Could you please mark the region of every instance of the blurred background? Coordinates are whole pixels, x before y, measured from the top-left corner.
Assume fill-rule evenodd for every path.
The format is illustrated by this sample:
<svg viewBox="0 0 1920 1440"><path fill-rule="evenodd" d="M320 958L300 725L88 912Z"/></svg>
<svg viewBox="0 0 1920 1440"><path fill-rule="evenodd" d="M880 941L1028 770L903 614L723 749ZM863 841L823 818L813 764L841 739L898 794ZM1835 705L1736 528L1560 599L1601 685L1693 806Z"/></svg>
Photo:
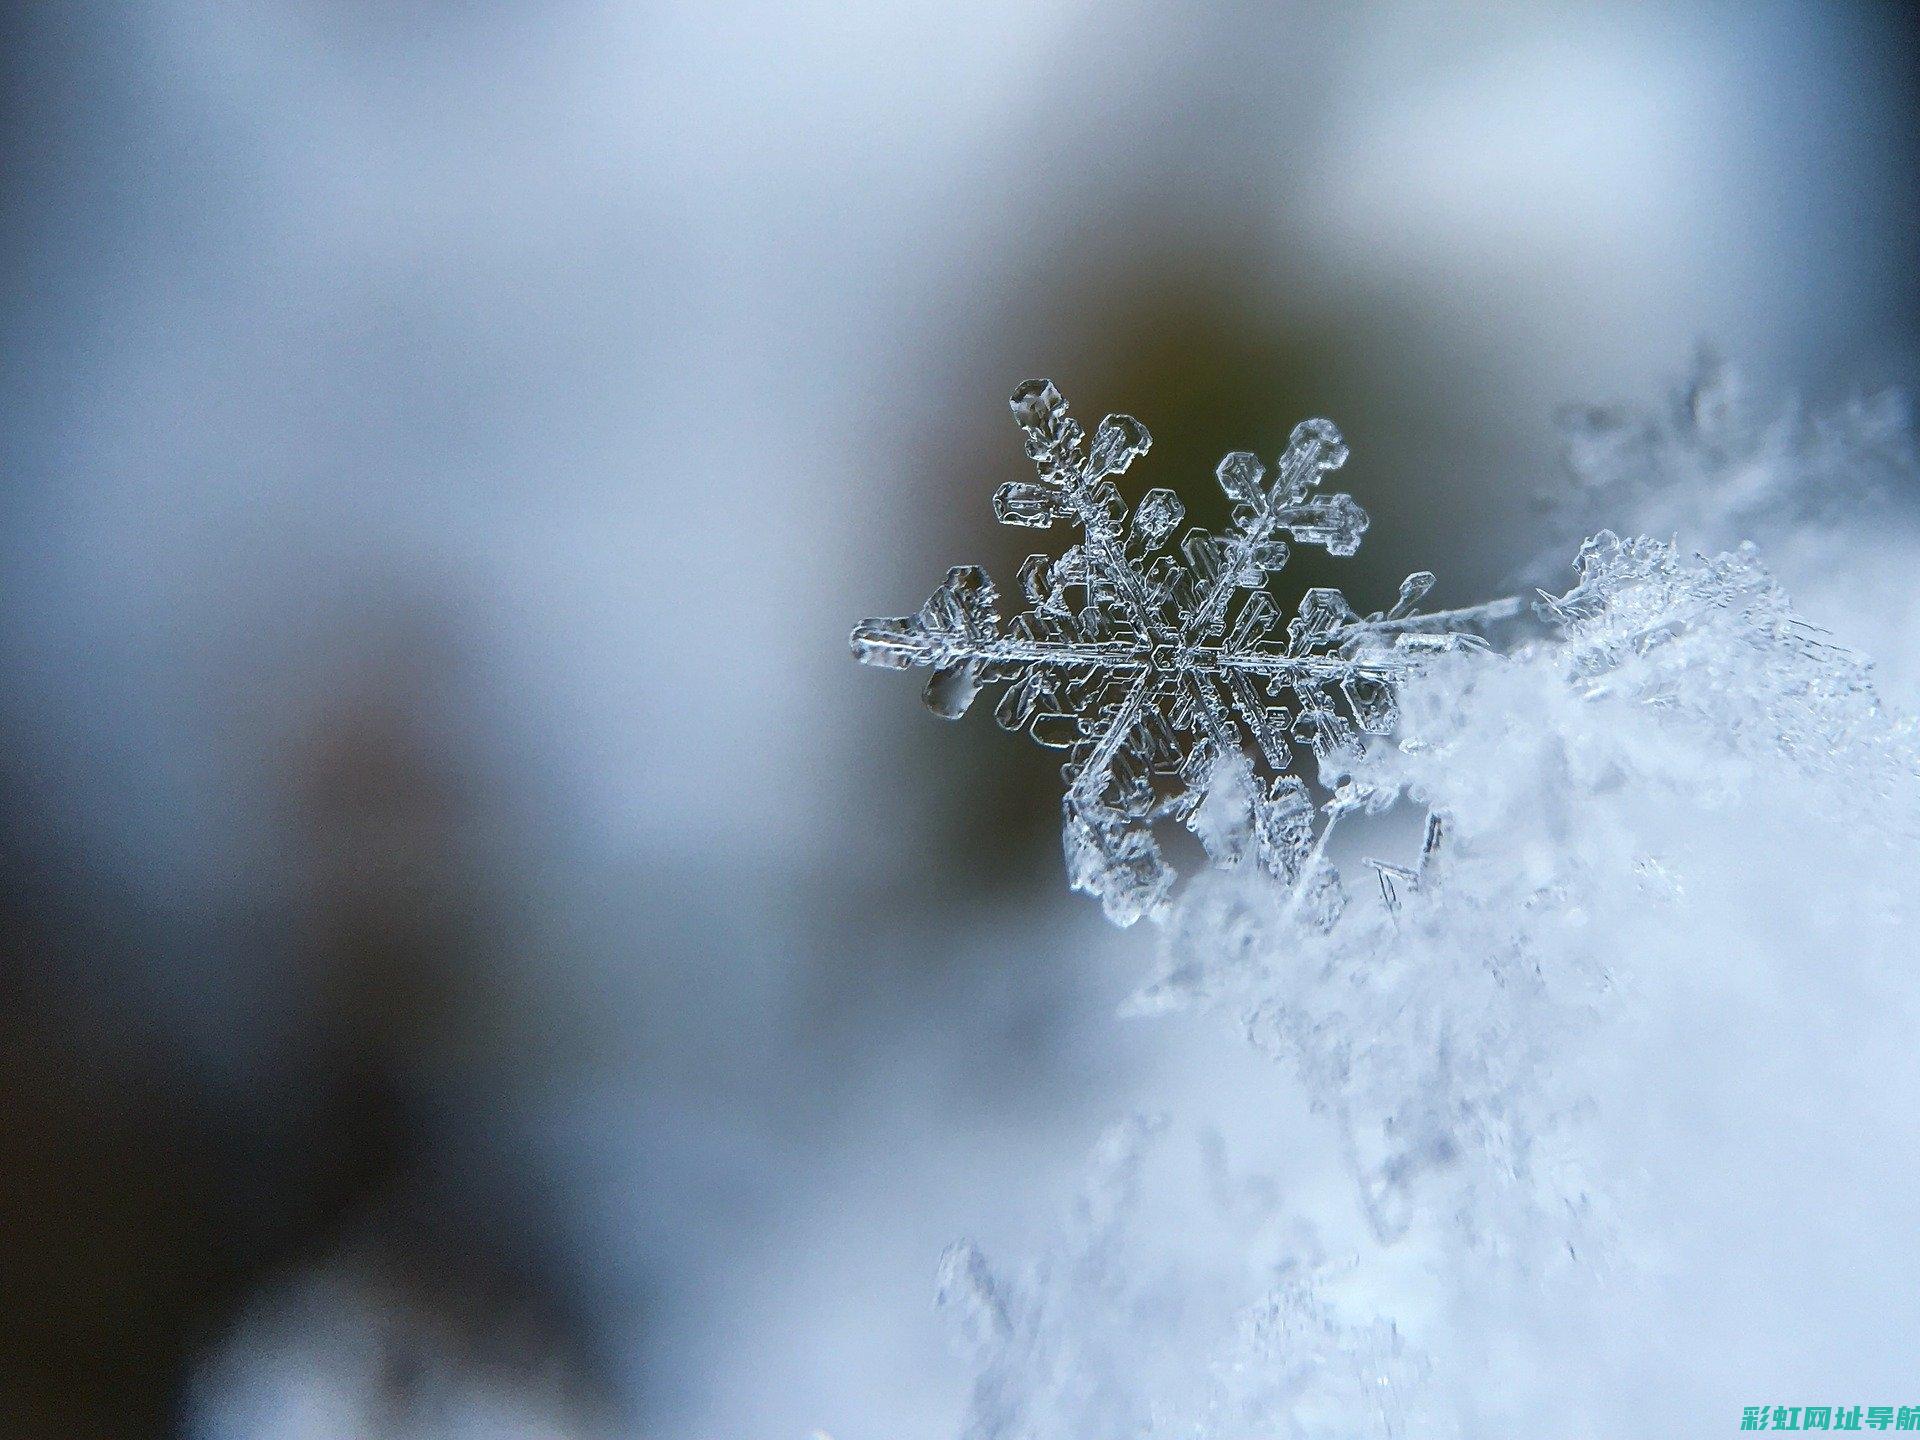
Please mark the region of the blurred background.
<svg viewBox="0 0 1920 1440"><path fill-rule="evenodd" d="M981 561L1006 585L1033 537L992 524L991 491L1026 472L1004 396L1029 374L1055 378L1083 417L1137 413L1157 440L1127 486L1173 485L1206 520L1220 452L1278 449L1296 419L1330 415L1355 446L1345 479L1375 521L1340 581L1365 610L1414 567L1439 571L1438 605L1499 593L1536 558L1562 402L1656 396L1705 338L1761 376L1824 397L1914 376L1920 24L1884 5L1019 5L161 0L145 6L19 5L6 11L4 372L0 374L0 1435L758 1437L913 1440L953 1433L965 1388L930 1305L939 1250L963 1232L1014 1250L1049 1222L1107 1120L1205 1090L1275 1083L1204 1032L1114 1016L1152 945L1065 891L1053 756L1000 735L986 713L940 725L908 679L856 668L844 638L856 618L912 610L952 562Z"/></svg>

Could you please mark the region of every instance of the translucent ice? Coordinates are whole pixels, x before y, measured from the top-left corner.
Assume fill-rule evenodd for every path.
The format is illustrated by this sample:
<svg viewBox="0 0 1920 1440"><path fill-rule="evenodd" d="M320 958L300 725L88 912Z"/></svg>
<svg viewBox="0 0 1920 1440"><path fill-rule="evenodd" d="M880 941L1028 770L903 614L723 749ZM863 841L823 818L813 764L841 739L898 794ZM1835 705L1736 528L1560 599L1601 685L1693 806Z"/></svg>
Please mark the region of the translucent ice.
<svg viewBox="0 0 1920 1440"><path fill-rule="evenodd" d="M1301 423L1271 472L1250 452L1225 456L1215 474L1234 505L1228 534L1191 529L1168 551L1185 509L1171 489L1148 489L1129 515L1114 482L1152 443L1144 425L1129 416L1107 416L1089 440L1050 381L1031 380L1010 399L1039 479L1007 482L993 496L997 519L1019 527L1075 527L1081 538L1058 556L1032 555L1018 573L1027 608L1003 624L994 587L978 567L955 567L916 615L865 620L852 632L852 652L863 662L891 668L928 667L927 704L945 718L958 718L983 688L1002 686L998 723L1067 753L1064 840L1071 883L1098 897L1118 924L1164 913L1175 877L1152 834L1163 819L1191 824L1210 785L1235 783L1249 843L1214 844L1215 853L1254 857L1267 872L1289 882L1302 875L1314 841L1305 794L1293 773L1301 750L1318 759L1393 728L1395 685L1424 654L1449 647L1471 614L1418 617L1409 612L1434 581L1425 571L1407 578L1391 611L1360 617L1337 589L1313 588L1285 624L1267 586L1290 559L1290 542L1353 555L1369 520L1351 496L1318 488L1349 452L1336 427L1322 419Z"/></svg>
<svg viewBox="0 0 1920 1440"><path fill-rule="evenodd" d="M1273 471L1247 453L1220 462L1234 529L1178 536L1178 501L1151 491L1128 514L1109 478L1146 448L1137 423L1112 421L1089 449L1048 386L1016 397L1047 499L1005 499L1002 510L1076 527L1079 541L1021 567L1027 611L1003 627L979 571L956 570L920 615L862 625L855 647L876 664L932 668L940 712L997 685L1002 723L1068 749L1069 875L1119 917L1163 920L1162 967L1134 1008L1214 1010L1282 1068L1273 1090L1238 1083L1196 1101L1271 1152L1261 1187L1193 1186L1195 1168L1139 1125L1117 1130L1060 1239L1029 1263L995 1264L967 1246L950 1253L940 1291L973 1362L967 1440L1075 1440L1084 1435L1409 1440L1695 1433L1765 1396L1883 1388L1910 1370L1920 1208L1910 1158L1920 1147L1920 994L1912 964L1920 822L1920 728L1855 654L1803 619L1751 544L1690 546L1598 530L1577 550L1572 587L1542 594L1498 650L1472 632L1516 602L1455 614L1416 614L1433 577L1411 575L1388 611L1360 617L1337 590L1313 589L1285 616L1266 587L1291 545L1351 546L1358 508L1314 489L1345 451L1327 425L1303 426ZM1576 461L1630 520L1686 512L1779 541L1832 601L1823 620L1882 613L1902 602L1919 543L1892 493L1909 441L1884 413L1756 428L1711 375L1658 423L1588 417ZM1348 830L1406 801L1416 807L1390 859L1369 861L1383 903L1348 903L1340 871L1359 857ZM1151 826L1169 816L1190 826L1213 864L1171 898Z"/></svg>

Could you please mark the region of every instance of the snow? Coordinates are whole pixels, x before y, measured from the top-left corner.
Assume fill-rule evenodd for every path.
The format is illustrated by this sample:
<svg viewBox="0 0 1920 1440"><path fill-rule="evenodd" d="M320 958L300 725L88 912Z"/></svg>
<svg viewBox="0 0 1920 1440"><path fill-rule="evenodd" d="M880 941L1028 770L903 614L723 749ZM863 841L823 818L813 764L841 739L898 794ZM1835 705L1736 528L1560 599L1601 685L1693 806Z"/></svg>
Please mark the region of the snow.
<svg viewBox="0 0 1920 1440"><path fill-rule="evenodd" d="M1174 1129L1145 1117L1115 1127L1052 1245L1006 1266L964 1242L948 1253L939 1286L974 1377L968 1440L1091 1436L1468 1437L1712 1433L1755 1404L1887 1404L1910 1372L1920 1260L1908 1242L1920 1218L1909 1162L1920 1142L1911 862L1920 833L1920 731L1876 686L1871 666L1802 617L1751 543L1710 554L1601 529L1578 548L1573 583L1495 645L1455 638L1387 671L1390 725L1343 727L1311 777L1288 776L1290 865L1219 864L1160 897L1161 964L1130 1008L1214 1013L1272 1061L1272 1095L1218 1094L1196 1158ZM1772 482L1788 487L1815 457L1832 493L1816 519L1710 494L1712 478L1752 469L1729 442L1702 468L1698 437L1583 441L1585 477L1630 455L1633 487L1669 506L1839 537L1862 522L1871 475L1905 444L1872 406L1852 412L1872 445L1763 421ZM1236 740L1180 802L1217 859L1249 825L1257 748ZM918 663L994 665L986 629L889 623ZM1306 1101L1320 1143L1243 1134L1233 1155L1218 1134L1286 1094ZM1409 653L1385 616L1355 620L1342 602L1321 632L1345 660ZM1383 877L1379 901L1328 903L1368 864ZM1375 860L1372 845L1415 853Z"/></svg>

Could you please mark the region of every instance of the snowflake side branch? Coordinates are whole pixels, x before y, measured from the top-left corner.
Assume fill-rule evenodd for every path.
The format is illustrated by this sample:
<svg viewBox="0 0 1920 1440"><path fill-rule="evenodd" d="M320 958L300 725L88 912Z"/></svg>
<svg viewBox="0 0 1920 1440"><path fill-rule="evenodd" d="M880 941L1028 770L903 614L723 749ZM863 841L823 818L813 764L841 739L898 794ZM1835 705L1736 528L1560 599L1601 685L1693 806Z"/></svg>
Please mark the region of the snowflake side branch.
<svg viewBox="0 0 1920 1440"><path fill-rule="evenodd" d="M1530 606L1526 597L1514 596L1465 607L1407 615L1370 622L1364 627L1370 635L1381 635L1434 631L1454 631L1462 627L1477 626L1514 618L1526 613Z"/></svg>

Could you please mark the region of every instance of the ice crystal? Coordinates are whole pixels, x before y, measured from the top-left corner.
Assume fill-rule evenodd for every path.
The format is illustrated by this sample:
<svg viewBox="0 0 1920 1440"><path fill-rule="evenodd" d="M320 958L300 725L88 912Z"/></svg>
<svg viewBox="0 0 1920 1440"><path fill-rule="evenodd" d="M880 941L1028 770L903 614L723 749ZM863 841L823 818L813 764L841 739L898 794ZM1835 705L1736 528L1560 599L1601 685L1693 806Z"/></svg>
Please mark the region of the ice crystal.
<svg viewBox="0 0 1920 1440"><path fill-rule="evenodd" d="M1920 698L1920 592L1908 582L1920 524L1911 501L1920 488L1920 471L1906 399L1895 390L1861 393L1822 409L1770 394L1747 382L1738 370L1705 351L1682 381L1657 402L1568 407L1562 414L1563 472L1545 494L1557 543L1533 579L1544 584L1562 561L1562 550L1601 529L1675 539L1686 549L1714 553L1754 542L1804 611L1819 616L1844 644L1875 657L1884 693L1914 705Z"/></svg>
<svg viewBox="0 0 1920 1440"><path fill-rule="evenodd" d="M1094 1152L1082 1192L1058 1235L1031 1263L997 1266L971 1241L950 1246L939 1269L938 1304L976 1369L962 1440L1075 1440L1092 1435L1223 1437L1285 1435L1330 1440L1359 1433L1405 1439L1408 1401L1417 1403L1426 1377L1391 1321L1351 1314L1352 1261L1331 1253L1313 1226L1277 1207L1271 1177L1231 1173L1218 1136L1204 1138L1198 1167L1177 1151L1163 1119L1137 1116L1108 1128Z"/></svg>
<svg viewBox="0 0 1920 1440"><path fill-rule="evenodd" d="M881 667L931 669L925 700L938 715L957 719L987 687L1002 686L995 717L1003 727L1065 752L1064 847L1073 888L1094 894L1120 925L1164 912L1175 876L1152 833L1162 820L1186 823L1220 864L1252 859L1271 876L1306 887L1315 914L1337 911L1338 898L1314 867L1314 802L1298 770L1301 751L1319 759L1394 728L1395 687L1422 655L1463 642L1453 625L1489 612L1414 613L1435 578L1425 571L1407 577L1392 608L1361 616L1338 589L1310 588L1286 621L1269 588L1297 545L1319 545L1336 557L1355 554L1369 519L1350 495L1320 489L1349 453L1336 427L1322 419L1301 423L1271 471L1251 452L1230 453L1215 474L1233 505L1231 532L1218 536L1196 526L1168 548L1185 508L1170 489L1148 489L1129 514L1115 482L1151 445L1148 429L1129 415L1108 415L1089 438L1051 381L1029 380L1010 399L1038 479L1005 483L993 497L996 517L1010 526L1076 528L1081 538L1060 554L1031 554L1018 573L1026 608L1003 624L993 584L979 566L956 566L915 615L864 620L850 637L856 658Z"/></svg>
<svg viewBox="0 0 1920 1440"><path fill-rule="evenodd" d="M1865 1176L1904 1226L1920 1209L1894 1166L1875 1167L1884 1132L1915 1140L1910 855L1920 839L1920 751L1912 724L1882 705L1863 663L1802 621L1751 548L1696 557L1667 542L1599 533L1579 550L1573 588L1540 599L1538 634L1509 650L1461 649L1404 677L1396 736L1330 757L1320 781L1350 801L1333 818L1410 796L1433 818L1394 877L1396 904L1350 907L1330 924L1304 913L1300 893L1249 869L1211 871L1180 892L1164 928L1163 967L1140 1007L1213 1009L1285 1068L1322 1123L1275 1140L1283 1180L1226 1215L1185 1193L1158 1215L1139 1180L1144 1134L1095 1164L1096 1190L1118 1203L1081 1207L1035 1264L1002 1268L956 1251L945 1299L970 1334L976 1377L967 1440L1064 1440L1086 1434L1396 1440L1629 1433L1635 1396L1673 1386L1647 1411L1671 1435L1754 1379L1746 1339L1757 1313L1790 1343L1805 1333L1804 1298L1783 1284L1724 1297L1728 1272L1846 1274L1850 1250L1824 1213ZM1871 1313L1899 1286L1873 1278L1823 1308L1821 1325L1870 1345ZM1793 1171L1793 1200L1755 1183L1779 1153L1817 1157ZM1684 1383L1672 1380L1663 1343L1680 1326L1699 1327ZM1243 1118L1270 1100L1237 1087L1218 1113ZM1830 1153L1836 1122L1862 1137L1859 1160ZM1859 1076L1890 1088L1869 1106ZM1345 1199L1320 1181L1343 1170ZM1757 1085L1778 1114L1755 1113Z"/></svg>
<svg viewBox="0 0 1920 1440"><path fill-rule="evenodd" d="M1241 1192L1196 1178L1149 1126L1116 1130L1062 1236L1030 1263L999 1267L968 1246L950 1252L940 1290L974 1361L967 1440L1057 1440L1118 1433L1202 1440L1476 1440L1482 1436L1689 1433L1750 1391L1901 1374L1912 1340L1895 1326L1920 1278L1908 1239L1920 1220L1907 1166L1920 1141L1920 989L1913 983L1911 858L1920 842L1920 727L1857 655L1802 618L1752 544L1688 545L1591 527L1569 588L1545 593L1503 648L1463 643L1464 625L1513 608L1414 618L1404 605L1364 620L1310 592L1292 622L1307 643L1233 645L1238 617L1266 604L1268 572L1222 584L1158 553L1179 523L1177 504L1155 491L1115 558L1035 559L1030 573L1063 568L1084 591L1049 609L1043 584L1014 651L987 606L962 626L938 596L920 616L866 624L855 638L884 663L932 665L936 703L990 684L1049 684L1069 746L1067 821L1127 843L1174 815L1229 862L1147 902L1099 867L1075 876L1121 912L1162 919L1162 966L1134 1008L1215 1010L1289 1074L1291 1085L1200 1087L1275 1176ZM1761 419L1712 371L1666 416L1585 415L1573 461L1594 502L1691 539L1738 527L1785 551L1837 624L1901 604L1920 534L1896 493L1911 447L1891 401L1826 420ZM1119 512L1099 442L1054 464L1041 429L1042 486L1013 486L1002 517L1080 519L1076 493L1113 543ZM1125 705L1163 727L1184 767L1144 767L1152 802L1128 802L1096 760L1136 754ZM1378 817L1402 861L1370 861L1387 903L1343 908L1338 874L1366 817ZM1321 707L1284 679L1238 707L1233 682L1269 663L1300 666ZM1217 590L1219 612L1176 667L1156 663L1164 629L1179 641ZM1328 464L1287 481L1293 448L1264 497L1305 503ZM1285 708L1286 752L1267 754L1254 718ZM1352 673L1381 681L1372 724L1341 683ZM1236 516L1235 534L1202 552L1237 556L1260 516ZM1345 727L1329 744L1299 720L1318 708ZM1153 599L1139 619L1125 609L1127 583ZM1110 420L1136 454L1145 432Z"/></svg>
<svg viewBox="0 0 1920 1440"><path fill-rule="evenodd" d="M1627 526L1703 548L1728 548L1743 540L1764 543L1771 553L1788 536L1844 526L1855 541L1862 519L1885 520L1919 471L1905 397L1890 390L1859 396L1825 413L1765 398L1733 367L1709 350L1702 350L1685 378L1657 405L1571 406L1559 414L1566 482L1545 497L1565 523L1565 538L1577 539L1602 526Z"/></svg>

